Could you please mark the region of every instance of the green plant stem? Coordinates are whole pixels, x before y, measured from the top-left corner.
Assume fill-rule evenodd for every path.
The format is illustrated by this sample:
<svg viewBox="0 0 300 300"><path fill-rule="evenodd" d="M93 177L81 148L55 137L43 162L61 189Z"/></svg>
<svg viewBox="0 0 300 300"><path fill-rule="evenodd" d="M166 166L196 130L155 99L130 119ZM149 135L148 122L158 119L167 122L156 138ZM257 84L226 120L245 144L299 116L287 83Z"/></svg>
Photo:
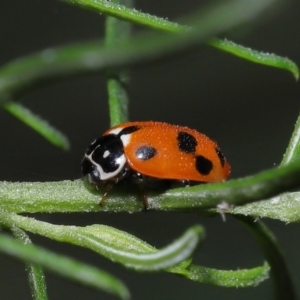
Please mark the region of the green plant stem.
<svg viewBox="0 0 300 300"><path fill-rule="evenodd" d="M108 100L109 108L110 121L111 127L121 123L128 121L128 104L127 81L128 80L126 71L115 72L111 71L112 72L108 72L107 79Z"/></svg>
<svg viewBox="0 0 300 300"><path fill-rule="evenodd" d="M110 122L112 126L128 121L128 99L127 84L129 79L128 71L124 70L109 69L107 72L107 82L108 98L110 117ZM126 41L130 35L131 28L131 24L127 22L121 21L113 17L106 17L105 44L105 45L112 48L116 48ZM111 0L110 3L113 4L123 5L127 7L131 8L133 4L133 0Z"/></svg>
<svg viewBox="0 0 300 300"><path fill-rule="evenodd" d="M296 299L296 297L291 277L289 272L281 250L279 246L275 237L267 227L260 221L248 216L236 215L235 217L244 223L253 235L258 243L261 247L264 254L271 268L270 273L271 279L273 279L273 283L275 292L275 299L279 300L283 300L287 299L292 300Z"/></svg>
<svg viewBox="0 0 300 300"><path fill-rule="evenodd" d="M226 182L193 186L188 188L183 188L171 190L155 197L153 202L149 201L149 207L154 209L173 210L182 210L187 209L194 210L198 208L216 208L221 203L225 202L228 206L233 205L242 205L253 202L266 199L293 188L299 187L300 183L299 179L300 175L300 162L297 161L287 166L280 167L264 171L252 176L234 180L230 180Z"/></svg>
<svg viewBox="0 0 300 300"><path fill-rule="evenodd" d="M138 188L131 186L126 187L116 185L110 192L103 206L98 205L102 195L98 192L93 193L84 188L82 180L75 181L50 182L42 183L16 183L0 182L0 208L16 213L29 212L61 212L104 211L126 211L131 212L143 210L142 197ZM218 204L225 202L229 205L240 205L266 199L284 192L299 186L300 168L300 164L298 161L285 166L272 169L241 179L232 180L222 183L199 185L191 187L175 189L155 194L148 192L148 208L154 210L177 211L194 211L212 208L216 208Z"/></svg>
<svg viewBox="0 0 300 300"><path fill-rule="evenodd" d="M48 298L47 293L47 289L46 285L44 272L42 268L39 266L35 264L27 263L26 266L26 270L28 274L28 278L31 290L31 293L34 300L47 300ZM19 241L25 245L29 244L33 244L32 243L29 237L24 231L19 228L15 226L11 226L10 229L18 241Z"/></svg>

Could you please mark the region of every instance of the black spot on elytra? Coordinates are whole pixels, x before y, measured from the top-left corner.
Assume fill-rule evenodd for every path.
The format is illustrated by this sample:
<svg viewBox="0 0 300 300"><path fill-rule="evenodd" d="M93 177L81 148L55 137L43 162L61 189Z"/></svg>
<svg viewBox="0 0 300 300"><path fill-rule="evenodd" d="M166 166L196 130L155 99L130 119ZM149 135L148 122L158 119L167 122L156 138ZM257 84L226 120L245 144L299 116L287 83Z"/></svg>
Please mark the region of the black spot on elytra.
<svg viewBox="0 0 300 300"><path fill-rule="evenodd" d="M224 167L226 159L225 158L223 154L220 149L221 148L216 148L216 152L219 158L220 162L222 166L223 167Z"/></svg>
<svg viewBox="0 0 300 300"><path fill-rule="evenodd" d="M212 162L208 159L201 155L197 155L199 156L196 156L196 168L199 173L203 175L208 175L211 171L213 167L213 166Z"/></svg>
<svg viewBox="0 0 300 300"><path fill-rule="evenodd" d="M152 147L148 146L143 146L139 148L138 148L135 154L138 159L143 160L148 160L155 156L157 153L156 149Z"/></svg>
<svg viewBox="0 0 300 300"><path fill-rule="evenodd" d="M126 135L134 132L139 130L141 128L138 126L133 125L133 126L126 127L119 132L118 136L121 137L122 135Z"/></svg>
<svg viewBox="0 0 300 300"><path fill-rule="evenodd" d="M196 152L197 140L191 134L184 132L179 132L177 138L179 150L186 153L194 153Z"/></svg>

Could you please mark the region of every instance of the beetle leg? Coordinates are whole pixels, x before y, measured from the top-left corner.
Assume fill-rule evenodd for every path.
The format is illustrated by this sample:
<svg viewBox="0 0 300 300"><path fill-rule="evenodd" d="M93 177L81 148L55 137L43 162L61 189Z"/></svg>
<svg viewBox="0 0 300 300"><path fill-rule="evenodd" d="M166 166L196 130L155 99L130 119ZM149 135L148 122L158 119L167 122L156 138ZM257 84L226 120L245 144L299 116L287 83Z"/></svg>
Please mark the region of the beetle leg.
<svg viewBox="0 0 300 300"><path fill-rule="evenodd" d="M114 182L110 182L112 183L108 183L106 187L105 191L99 203L100 206L103 206L105 200L108 194L108 193L114 185Z"/></svg>

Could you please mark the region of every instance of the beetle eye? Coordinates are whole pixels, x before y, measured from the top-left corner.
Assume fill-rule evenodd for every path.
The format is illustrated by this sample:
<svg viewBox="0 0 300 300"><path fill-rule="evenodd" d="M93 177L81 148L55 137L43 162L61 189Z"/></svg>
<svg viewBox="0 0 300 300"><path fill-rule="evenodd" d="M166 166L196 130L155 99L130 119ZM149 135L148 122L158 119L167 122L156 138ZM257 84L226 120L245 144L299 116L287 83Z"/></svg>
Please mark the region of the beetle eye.
<svg viewBox="0 0 300 300"><path fill-rule="evenodd" d="M100 175L97 169L97 168L89 159L85 158L84 158L81 164L81 168L83 175L88 182L96 184L100 182Z"/></svg>

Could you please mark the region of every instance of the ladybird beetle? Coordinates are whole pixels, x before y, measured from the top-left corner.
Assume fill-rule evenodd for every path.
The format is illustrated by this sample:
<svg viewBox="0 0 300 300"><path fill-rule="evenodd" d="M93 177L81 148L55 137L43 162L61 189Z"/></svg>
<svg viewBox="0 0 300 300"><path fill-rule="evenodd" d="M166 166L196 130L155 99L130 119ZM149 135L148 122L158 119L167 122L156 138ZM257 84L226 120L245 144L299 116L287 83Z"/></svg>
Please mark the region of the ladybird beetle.
<svg viewBox="0 0 300 300"><path fill-rule="evenodd" d="M147 121L149 122L129 122L118 125L106 131L103 136L93 141L87 150L82 161L81 166L82 172L85 179L88 183L97 187L101 185L105 187L105 197L109 189L115 184L122 180L130 178L143 183L146 180L175 182L187 185L198 183L217 182L227 179L230 173L230 166L216 143L203 134L193 129L161 122Z"/></svg>

